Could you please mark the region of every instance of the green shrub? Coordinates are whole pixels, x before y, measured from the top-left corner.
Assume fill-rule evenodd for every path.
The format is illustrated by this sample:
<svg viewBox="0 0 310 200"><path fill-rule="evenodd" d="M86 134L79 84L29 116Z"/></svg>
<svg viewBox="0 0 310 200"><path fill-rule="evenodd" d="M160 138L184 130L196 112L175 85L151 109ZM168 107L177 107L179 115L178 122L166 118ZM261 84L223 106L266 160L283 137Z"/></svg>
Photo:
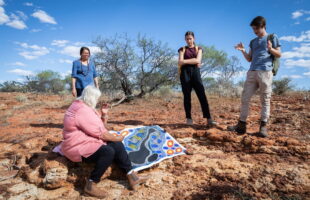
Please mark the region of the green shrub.
<svg viewBox="0 0 310 200"><path fill-rule="evenodd" d="M21 95L18 96L17 95L15 99L20 102L26 102L28 100L27 96Z"/></svg>
<svg viewBox="0 0 310 200"><path fill-rule="evenodd" d="M273 92L278 95L282 95L289 91L293 90L293 85L291 83L291 79L289 78L285 78L278 80L274 80L273 83Z"/></svg>

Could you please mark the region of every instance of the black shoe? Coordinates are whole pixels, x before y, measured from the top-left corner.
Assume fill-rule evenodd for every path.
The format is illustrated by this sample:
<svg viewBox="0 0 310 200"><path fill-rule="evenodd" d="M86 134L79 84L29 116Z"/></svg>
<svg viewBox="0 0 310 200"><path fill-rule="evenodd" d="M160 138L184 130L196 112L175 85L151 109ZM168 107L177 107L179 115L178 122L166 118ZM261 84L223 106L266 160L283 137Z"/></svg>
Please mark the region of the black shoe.
<svg viewBox="0 0 310 200"><path fill-rule="evenodd" d="M208 120L207 118L207 126L212 127L216 126L217 124L213 119L209 118Z"/></svg>
<svg viewBox="0 0 310 200"><path fill-rule="evenodd" d="M193 120L189 118L186 119L186 124L189 125L193 125Z"/></svg>
<svg viewBox="0 0 310 200"><path fill-rule="evenodd" d="M227 130L229 131L233 131L238 133L239 134L245 134L246 132L246 122L241 121L239 120L237 125L235 126L228 126Z"/></svg>

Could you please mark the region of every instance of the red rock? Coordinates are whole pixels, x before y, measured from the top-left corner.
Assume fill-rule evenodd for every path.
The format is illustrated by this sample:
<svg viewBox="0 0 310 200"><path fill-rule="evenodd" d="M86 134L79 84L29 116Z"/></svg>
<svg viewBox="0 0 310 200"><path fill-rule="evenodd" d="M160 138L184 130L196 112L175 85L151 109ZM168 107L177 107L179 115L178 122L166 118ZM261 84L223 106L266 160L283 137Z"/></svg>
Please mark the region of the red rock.
<svg viewBox="0 0 310 200"><path fill-rule="evenodd" d="M274 145L275 143L275 141L267 138L258 138L260 139L256 140L256 144L259 146L265 145L270 146Z"/></svg>
<svg viewBox="0 0 310 200"><path fill-rule="evenodd" d="M293 145L291 146L296 146L300 145L300 142L298 140L291 138L290 138L286 140L286 145L288 146Z"/></svg>
<svg viewBox="0 0 310 200"><path fill-rule="evenodd" d="M204 130L197 130L195 134L193 134L197 137L203 137L208 133Z"/></svg>
<svg viewBox="0 0 310 200"><path fill-rule="evenodd" d="M223 141L223 134L221 134L220 130L216 129L217 128L214 128L207 130L207 132L206 136L209 140L214 141Z"/></svg>

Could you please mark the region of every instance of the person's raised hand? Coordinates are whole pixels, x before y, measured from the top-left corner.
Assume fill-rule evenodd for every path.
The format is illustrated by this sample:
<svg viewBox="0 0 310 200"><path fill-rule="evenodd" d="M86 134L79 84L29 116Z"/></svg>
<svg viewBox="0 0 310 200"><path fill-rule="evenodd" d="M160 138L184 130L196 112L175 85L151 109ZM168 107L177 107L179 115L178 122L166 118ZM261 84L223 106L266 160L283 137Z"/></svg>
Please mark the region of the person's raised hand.
<svg viewBox="0 0 310 200"><path fill-rule="evenodd" d="M239 44L235 45L235 49L239 50L240 51L244 51L245 49L243 43L239 42L241 43L237 43Z"/></svg>

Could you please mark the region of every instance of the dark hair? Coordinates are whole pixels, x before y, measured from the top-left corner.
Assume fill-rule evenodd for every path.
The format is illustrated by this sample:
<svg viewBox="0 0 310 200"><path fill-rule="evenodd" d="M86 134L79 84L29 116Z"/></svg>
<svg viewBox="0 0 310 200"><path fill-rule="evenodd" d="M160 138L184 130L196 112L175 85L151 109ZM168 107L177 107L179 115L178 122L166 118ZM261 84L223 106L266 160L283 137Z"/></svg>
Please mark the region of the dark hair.
<svg viewBox="0 0 310 200"><path fill-rule="evenodd" d="M265 27L266 29L266 20L265 18L261 16L258 16L254 18L250 24L250 26L259 27Z"/></svg>
<svg viewBox="0 0 310 200"><path fill-rule="evenodd" d="M80 52L80 54L81 56L84 50L88 50L88 51L90 55L90 49L87 47L81 47Z"/></svg>
<svg viewBox="0 0 310 200"><path fill-rule="evenodd" d="M187 36L191 36L195 37L194 34L195 33L191 31L187 31L185 34L185 38Z"/></svg>

